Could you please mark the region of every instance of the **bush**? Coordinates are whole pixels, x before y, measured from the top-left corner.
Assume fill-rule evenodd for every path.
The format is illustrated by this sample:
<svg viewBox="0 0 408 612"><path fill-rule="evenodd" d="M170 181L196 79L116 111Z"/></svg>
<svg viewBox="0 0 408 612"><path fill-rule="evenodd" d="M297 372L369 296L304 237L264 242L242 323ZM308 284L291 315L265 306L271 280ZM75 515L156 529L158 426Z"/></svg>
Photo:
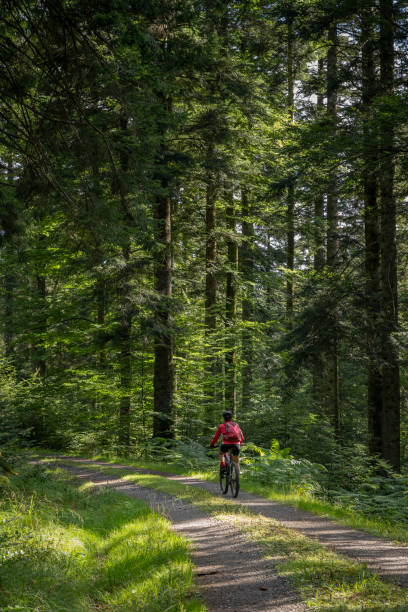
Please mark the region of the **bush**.
<svg viewBox="0 0 408 612"><path fill-rule="evenodd" d="M191 469L196 469L209 470L214 469L214 460L209 458L207 448L195 441L187 438L176 440L171 440L159 438L155 438L150 440L144 444L140 444L136 447L132 448L130 452L132 456L150 460L165 462L171 464L178 464Z"/></svg>
<svg viewBox="0 0 408 612"><path fill-rule="evenodd" d="M103 447L106 453L106 445L104 444L106 435L104 431L89 431L87 432L78 432L70 434L70 439L67 445L68 450L82 454L88 455L89 454L93 455L98 453ZM107 449L109 450L113 451L113 449Z"/></svg>
<svg viewBox="0 0 408 612"><path fill-rule="evenodd" d="M390 470L389 466L382 462L372 463L372 464L366 476L354 490L338 489L333 489L329 491L331 499L336 503L367 515L383 517L390 521L395 521L408 524L408 476L394 473Z"/></svg>
<svg viewBox="0 0 408 612"><path fill-rule="evenodd" d="M24 426L21 418L22 402L23 396L28 393L33 384L33 379L18 381L15 369L9 361L4 358L0 360L0 448L6 450L14 447L17 443L20 445L26 443L30 434L30 428Z"/></svg>
<svg viewBox="0 0 408 612"><path fill-rule="evenodd" d="M295 459L290 453L289 449L280 449L279 444L277 440L272 440L270 449L265 449L249 443L245 445L241 464L245 465L249 473L254 479L263 484L276 486L280 488L288 490L295 489L299 492L306 494L322 494L324 489L324 483L327 479L327 470L322 466L305 459Z"/></svg>

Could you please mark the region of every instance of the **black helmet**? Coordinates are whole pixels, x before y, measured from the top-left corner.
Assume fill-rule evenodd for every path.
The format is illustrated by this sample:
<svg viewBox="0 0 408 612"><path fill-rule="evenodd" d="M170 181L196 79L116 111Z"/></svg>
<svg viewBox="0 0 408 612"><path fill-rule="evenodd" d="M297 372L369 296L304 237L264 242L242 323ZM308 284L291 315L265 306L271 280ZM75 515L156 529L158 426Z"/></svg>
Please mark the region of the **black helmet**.
<svg viewBox="0 0 408 612"><path fill-rule="evenodd" d="M222 414L225 420L231 420L233 416L233 415L232 411L228 410L227 410L222 413Z"/></svg>

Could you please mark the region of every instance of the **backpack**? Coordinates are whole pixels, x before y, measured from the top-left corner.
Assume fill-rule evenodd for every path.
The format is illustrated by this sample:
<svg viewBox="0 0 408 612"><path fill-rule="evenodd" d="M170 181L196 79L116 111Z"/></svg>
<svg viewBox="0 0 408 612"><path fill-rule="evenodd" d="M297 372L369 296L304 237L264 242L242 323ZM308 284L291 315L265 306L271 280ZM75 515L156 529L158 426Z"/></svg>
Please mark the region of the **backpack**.
<svg viewBox="0 0 408 612"><path fill-rule="evenodd" d="M239 425L234 422L229 421L225 422L226 431L224 435L224 438L240 440L241 436L241 431Z"/></svg>

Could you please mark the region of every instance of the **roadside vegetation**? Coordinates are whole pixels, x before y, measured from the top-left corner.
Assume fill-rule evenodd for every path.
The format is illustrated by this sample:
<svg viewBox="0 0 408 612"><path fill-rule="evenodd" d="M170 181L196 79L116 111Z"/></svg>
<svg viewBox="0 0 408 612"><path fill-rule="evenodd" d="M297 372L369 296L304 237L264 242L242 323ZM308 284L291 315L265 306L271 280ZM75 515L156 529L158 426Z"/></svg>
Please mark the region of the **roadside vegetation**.
<svg viewBox="0 0 408 612"><path fill-rule="evenodd" d="M192 569L187 542L172 532L166 519L151 510L142 502L111 491L84 487L77 489L68 474L62 470L50 470L43 467L23 467L16 476L2 477L0 503L0 610L4 612L13 610L36 611L84 611L104 610L148 612L204 612L206 608L196 594L192 578Z"/></svg>
<svg viewBox="0 0 408 612"><path fill-rule="evenodd" d="M5 0L0 5L0 432L1 512L5 512L1 586L24 610L46 606L54 612L63 604L123 609L145 605L124 583L106 587L102 577L118 547L107 550L118 508L102 495L94 509L106 531L99 534L87 512L97 493L67 493L59 480L51 492L38 476L2 474L2 459L12 465L17 449L48 449L120 462L126 457L138 466L217 478L217 455L206 448L224 409L230 410L245 434L243 488L408 545L408 9L405 0L114 0ZM71 522L86 544L85 559L71 551ZM168 598L167 587L155 582L167 606L186 606L182 595ZM5 574L15 563L16 587ZM27 561L29 534L33 535L31 564ZM48 599L36 601L38 583Z"/></svg>
<svg viewBox="0 0 408 612"><path fill-rule="evenodd" d="M330 470L324 466L305 459L295 459L288 449L280 449L277 441L273 440L269 449L262 448L253 444L245 444L242 450L241 466L244 472L241 485L243 489L281 503L298 507L303 510L338 521L344 524L402 544L408 544L408 476L394 473L385 463L374 462L362 453L347 461L348 471L340 461L333 463ZM160 442L153 442L148 447L140 449L126 459L112 454L94 453L90 458L153 470L198 476L205 479L218 480L218 466L217 451L211 451L194 441L176 441L166 447ZM83 456L85 447L72 452L73 456Z"/></svg>
<svg viewBox="0 0 408 612"><path fill-rule="evenodd" d="M158 475L129 473L129 471L96 464L86 464L86 468L120 476L126 481L153 488L189 502L240 530L264 549L265 557L272 558L277 565L277 571L288 577L310 609L320 612L328 611L333 612L382 612L386 610L401 612L408 610L408 591L388 582L382 580L361 564L328 550L317 542L282 526L275 520L255 514L244 507L227 498L215 496L207 491L172 481Z"/></svg>

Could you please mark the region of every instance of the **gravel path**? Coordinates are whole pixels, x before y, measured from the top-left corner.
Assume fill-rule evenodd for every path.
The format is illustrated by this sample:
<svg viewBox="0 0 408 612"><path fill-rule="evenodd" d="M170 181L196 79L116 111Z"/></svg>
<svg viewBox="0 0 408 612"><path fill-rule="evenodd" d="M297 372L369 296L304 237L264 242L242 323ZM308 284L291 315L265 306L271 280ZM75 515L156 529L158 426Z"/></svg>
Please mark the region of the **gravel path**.
<svg viewBox="0 0 408 612"><path fill-rule="evenodd" d="M175 531L189 540L193 541L192 556L196 573L195 581L205 601L209 612L218 612L222 610L229 612L302 612L306 610L298 595L294 593L287 579L277 574L274 565L279 558L266 560L259 547L231 526L209 516L191 504L183 502L172 496L144 487L127 482L110 475L88 469L62 464L53 464L62 466L81 480L94 482L96 486L107 486L112 489L144 501L153 509L169 518Z"/></svg>
<svg viewBox="0 0 408 612"><path fill-rule="evenodd" d="M272 501L253 494L240 491L239 498L235 501L245 506L253 512L276 520L286 527L293 529L309 537L316 538L324 545L338 553L350 557L367 566L368 569L385 579L389 579L408 589L408 547L399 546L394 543L348 527L299 509ZM64 460L94 463L112 468L126 469L132 472L157 474L186 485L198 487L219 495L219 484L190 477L169 474L103 462L97 462L69 457L60 458Z"/></svg>

